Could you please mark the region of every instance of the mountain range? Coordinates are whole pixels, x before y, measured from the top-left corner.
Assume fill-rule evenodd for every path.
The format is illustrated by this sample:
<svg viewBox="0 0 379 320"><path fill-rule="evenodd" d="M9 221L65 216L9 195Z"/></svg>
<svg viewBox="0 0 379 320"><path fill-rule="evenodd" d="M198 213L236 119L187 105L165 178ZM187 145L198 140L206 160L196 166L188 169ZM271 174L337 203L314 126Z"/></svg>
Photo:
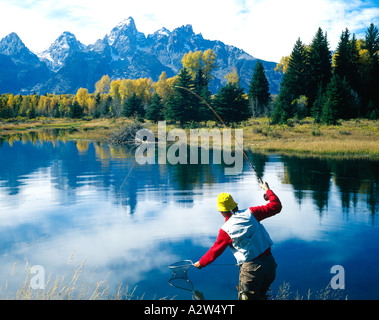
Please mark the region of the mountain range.
<svg viewBox="0 0 379 320"><path fill-rule="evenodd" d="M220 41L207 40L200 34L195 34L191 25L182 26L171 31L163 28L147 36L143 33L138 31L133 18L129 17L121 22L101 39L97 40L94 44L84 45L71 32L63 32L47 50L39 53L34 53L26 47L16 33L11 33L0 41L0 93L26 94L65 93L76 93L80 87L86 88L92 93L95 89L95 83L104 75L109 75L111 79L124 78L134 79L147 78L157 81L162 71L166 71L168 78L176 75L182 67L181 61L184 54L193 51L212 49L217 55L217 69L213 72L214 78L210 84L210 89L213 94L226 83L225 75L236 68L239 75L241 84L247 93L257 59L236 47L227 45ZM282 79L282 73L274 71L277 63L261 60L265 70L272 94L278 93L280 83Z"/></svg>

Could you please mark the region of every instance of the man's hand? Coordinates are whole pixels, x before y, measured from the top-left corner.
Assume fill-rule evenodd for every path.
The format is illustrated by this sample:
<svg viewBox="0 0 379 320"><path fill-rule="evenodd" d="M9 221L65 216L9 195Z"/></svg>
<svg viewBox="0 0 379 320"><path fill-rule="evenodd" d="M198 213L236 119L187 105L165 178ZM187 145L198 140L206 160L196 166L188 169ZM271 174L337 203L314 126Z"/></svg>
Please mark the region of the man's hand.
<svg viewBox="0 0 379 320"><path fill-rule="evenodd" d="M260 184L260 187L267 192L268 189L269 191L269 187L267 183L267 182L264 182ZM269 199L266 193L263 195L265 201L268 201Z"/></svg>
<svg viewBox="0 0 379 320"><path fill-rule="evenodd" d="M194 266L198 269L201 269L202 267L199 262L198 260L195 264L194 262Z"/></svg>
<svg viewBox="0 0 379 320"><path fill-rule="evenodd" d="M266 191L269 190L269 184L268 186L267 182L264 182L260 184L260 187L264 190Z"/></svg>

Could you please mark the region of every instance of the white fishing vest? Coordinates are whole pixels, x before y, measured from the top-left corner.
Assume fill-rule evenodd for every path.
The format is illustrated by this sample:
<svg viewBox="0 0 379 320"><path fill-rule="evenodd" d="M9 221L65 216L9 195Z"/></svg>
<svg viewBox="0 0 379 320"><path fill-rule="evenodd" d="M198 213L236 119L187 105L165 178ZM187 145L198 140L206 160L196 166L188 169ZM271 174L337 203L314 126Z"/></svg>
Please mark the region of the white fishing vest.
<svg viewBox="0 0 379 320"><path fill-rule="evenodd" d="M270 247L273 243L269 235L262 224L258 222L249 209L235 212L221 228L223 230L229 235L232 240L230 247L239 265L240 264L252 260L261 254Z"/></svg>

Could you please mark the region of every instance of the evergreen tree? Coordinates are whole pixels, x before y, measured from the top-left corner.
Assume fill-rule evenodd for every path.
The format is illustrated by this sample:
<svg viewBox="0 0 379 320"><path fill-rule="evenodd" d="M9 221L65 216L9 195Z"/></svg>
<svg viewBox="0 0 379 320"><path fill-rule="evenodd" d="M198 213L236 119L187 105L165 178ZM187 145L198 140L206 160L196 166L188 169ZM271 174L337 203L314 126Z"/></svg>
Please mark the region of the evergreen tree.
<svg viewBox="0 0 379 320"><path fill-rule="evenodd" d="M208 103L210 104L211 100L211 93L208 87L209 86L209 82L207 78L205 76L202 67L197 70L194 86L194 92L196 93ZM212 114L209 109L204 102L199 99L198 99L197 104L195 99L194 101L194 106L197 110L197 118L193 120L204 121L211 119L212 118Z"/></svg>
<svg viewBox="0 0 379 320"><path fill-rule="evenodd" d="M169 96L165 108L164 112L164 116L166 120L179 121L181 125L197 118L197 110L193 107L195 103L194 100L194 95L182 88L185 88L189 90L193 90L194 84L192 79L189 73L186 68L182 68L175 83L173 87L173 92Z"/></svg>
<svg viewBox="0 0 379 320"><path fill-rule="evenodd" d="M336 124L338 119L348 119L357 116L358 109L356 99L352 93L352 90L349 84L346 80L346 78L341 79L341 76L334 74L327 88L325 95L325 102L323 106L321 118L322 122L329 124Z"/></svg>
<svg viewBox="0 0 379 320"><path fill-rule="evenodd" d="M214 109L221 118L225 123L238 122L245 120L250 116L250 112L249 108L248 101L244 96L244 92L238 83L233 83L229 82L223 87L217 93L214 98Z"/></svg>
<svg viewBox="0 0 379 320"><path fill-rule="evenodd" d="M70 115L69 113L70 118L81 118L83 115L83 110L80 106L78 102L78 101L75 100L75 101L70 108Z"/></svg>
<svg viewBox="0 0 379 320"><path fill-rule="evenodd" d="M60 118L61 116L59 109L59 105L55 105L54 109L53 110L53 117L56 118Z"/></svg>
<svg viewBox="0 0 379 320"><path fill-rule="evenodd" d="M379 33L378 29L375 25L371 23L370 27L367 29L365 37L364 48L368 50L369 56L369 63L366 74L364 80L364 89L363 104L364 108L363 114L372 118L379 114L379 50Z"/></svg>
<svg viewBox="0 0 379 320"><path fill-rule="evenodd" d="M250 104L254 106L253 111L253 115L258 117L263 115L267 113L266 111L268 107L270 100L269 83L266 77L265 73L264 68L260 60L258 60L255 67L252 79L250 83L248 98L249 97Z"/></svg>
<svg viewBox="0 0 379 320"><path fill-rule="evenodd" d="M295 100L299 97L306 94L308 86L308 75L309 73L307 51L300 39L298 39L295 44L290 57L287 71L284 75L281 85L279 94L275 102L272 117L272 121L275 123L285 123L290 118L294 116L297 112L296 108L297 104Z"/></svg>
<svg viewBox="0 0 379 320"><path fill-rule="evenodd" d="M296 42L292 51L289 61L288 65L288 69L283 78L288 89L294 99L302 95L306 95L306 90L308 86L308 77L309 73L308 60L308 55L307 50L305 46L299 38Z"/></svg>
<svg viewBox="0 0 379 320"><path fill-rule="evenodd" d="M350 38L350 33L347 28L341 35L337 48L335 59L334 74L338 74L341 79L345 78L353 89L358 93L359 66L359 55L356 42L355 35L351 41Z"/></svg>
<svg viewBox="0 0 379 320"><path fill-rule="evenodd" d="M274 109L271 116L271 120L273 124L282 124L286 123L288 119L293 117L295 113L295 111L292 104L293 98L292 93L291 95L290 91L286 85L282 85L279 94L276 99L274 103Z"/></svg>
<svg viewBox="0 0 379 320"><path fill-rule="evenodd" d="M144 109L142 101L136 94L137 93L133 93L131 97L128 98L125 102L123 111L123 115L126 117L131 117L135 115L140 116L144 116Z"/></svg>
<svg viewBox="0 0 379 320"><path fill-rule="evenodd" d="M326 32L324 36L322 29L320 27L316 33L311 43L308 56L309 70L308 87L306 91L308 98L308 105L310 109L311 109L319 93L319 89L324 92L331 78L331 53L329 49Z"/></svg>
<svg viewBox="0 0 379 320"><path fill-rule="evenodd" d="M33 105L27 110L26 114L29 119L33 119L36 118L36 111L34 106Z"/></svg>
<svg viewBox="0 0 379 320"><path fill-rule="evenodd" d="M372 23L371 23L369 28L367 29L365 37L365 49L367 49L371 58L375 57L378 58L379 46L379 32L377 27Z"/></svg>
<svg viewBox="0 0 379 320"><path fill-rule="evenodd" d="M155 93L152 98L151 102L147 109L145 117L147 118L145 119L151 120L157 122L161 116L163 111L164 106L161 97L156 93Z"/></svg>
<svg viewBox="0 0 379 320"><path fill-rule="evenodd" d="M325 103L324 94L324 92L321 84L320 82L317 92L316 97L311 109L311 115L314 119L315 122L318 123L321 121L322 110Z"/></svg>

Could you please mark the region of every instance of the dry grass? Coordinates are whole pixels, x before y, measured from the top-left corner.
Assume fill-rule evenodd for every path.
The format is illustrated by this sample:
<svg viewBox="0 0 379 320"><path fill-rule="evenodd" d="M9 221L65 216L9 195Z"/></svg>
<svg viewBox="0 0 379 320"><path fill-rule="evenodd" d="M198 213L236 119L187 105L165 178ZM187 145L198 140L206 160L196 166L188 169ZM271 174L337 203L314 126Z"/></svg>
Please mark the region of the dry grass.
<svg viewBox="0 0 379 320"><path fill-rule="evenodd" d="M278 291L273 295L271 297L272 300L348 300L348 296L344 294L344 291L340 289L335 290L331 288L330 284L327 285L325 289L317 290L318 291L313 291L309 288L306 294L300 294L299 291L294 291L296 292L291 291L291 285L287 282L283 282L279 287Z"/></svg>
<svg viewBox="0 0 379 320"><path fill-rule="evenodd" d="M307 118L300 121L293 121L286 125L271 125L268 118L252 118L237 127L243 129L244 147L255 152L273 152L303 154L379 158L379 122L374 120L360 119L341 121L340 125L332 126L315 124L311 118ZM68 129L65 138L71 140L88 140L105 142L116 132L125 126L133 122L135 120L126 118L110 119L78 120L42 118L42 119L7 122L0 122L0 136L23 132L52 128ZM188 132L193 127L210 129L217 126L215 121L199 124L193 123L184 129ZM157 124L146 122L142 124L157 133ZM166 130L171 130L176 127L169 123Z"/></svg>
<svg viewBox="0 0 379 320"><path fill-rule="evenodd" d="M363 120L359 120L341 121L341 124L337 126L320 125L314 124L312 119L308 118L304 120L290 125L269 125L267 119L250 120L244 124L244 137L245 147L251 148L252 151L275 152L285 152L320 155L331 155L361 157L379 157L379 125L377 121Z"/></svg>
<svg viewBox="0 0 379 320"><path fill-rule="evenodd" d="M32 279L34 275L31 271L31 267L27 262L24 271L24 280L20 283L16 293L8 293L8 280L3 288L0 286L0 299L5 300L125 300L140 299L144 297L135 297L135 288L130 293L128 286L124 286L119 283L115 291L110 290L108 281L106 279L101 281L94 281L89 279L84 259L83 262L78 265L73 266L72 275L68 278L65 276L58 276L48 275L43 289L36 289L32 287ZM16 263L12 269L12 274L15 274Z"/></svg>

